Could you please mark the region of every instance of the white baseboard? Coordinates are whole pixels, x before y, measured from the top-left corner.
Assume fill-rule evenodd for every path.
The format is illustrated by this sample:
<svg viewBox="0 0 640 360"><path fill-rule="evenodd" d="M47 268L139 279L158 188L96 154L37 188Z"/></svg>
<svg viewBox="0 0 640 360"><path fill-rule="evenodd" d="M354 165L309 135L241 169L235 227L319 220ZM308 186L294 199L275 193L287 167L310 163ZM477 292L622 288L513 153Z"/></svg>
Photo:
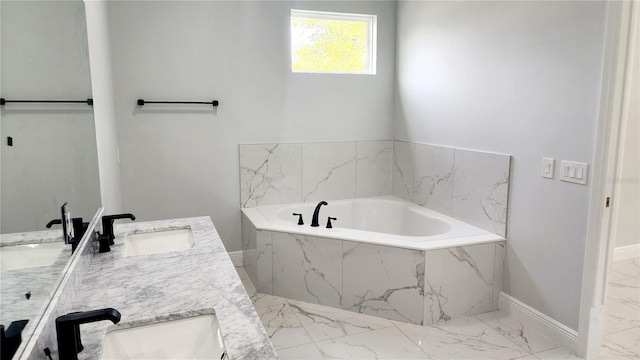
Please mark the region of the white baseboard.
<svg viewBox="0 0 640 360"><path fill-rule="evenodd" d="M613 260L614 262L634 258L640 257L640 244L631 245L618 247L614 248Z"/></svg>
<svg viewBox="0 0 640 360"><path fill-rule="evenodd" d="M554 319L527 305L505 293L501 291L499 299L499 309L508 312L517 318L522 320L526 324L555 342L574 352L577 352L578 342L578 332L566 326Z"/></svg>
<svg viewBox="0 0 640 360"><path fill-rule="evenodd" d="M228 252L229 255L234 266L239 267L239 266L243 266L243 251L236 251L232 252Z"/></svg>

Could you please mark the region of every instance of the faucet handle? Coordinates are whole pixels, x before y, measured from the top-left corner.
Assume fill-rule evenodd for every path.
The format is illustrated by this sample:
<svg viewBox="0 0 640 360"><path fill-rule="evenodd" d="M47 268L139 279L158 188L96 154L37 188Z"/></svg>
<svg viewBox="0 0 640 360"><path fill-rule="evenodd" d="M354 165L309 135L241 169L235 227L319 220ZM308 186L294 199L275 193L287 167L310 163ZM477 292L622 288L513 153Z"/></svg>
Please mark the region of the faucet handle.
<svg viewBox="0 0 640 360"><path fill-rule="evenodd" d="M326 228L333 228L331 220L332 222L332 220L336 221L338 219L334 217L328 217Z"/></svg>
<svg viewBox="0 0 640 360"><path fill-rule="evenodd" d="M298 225L304 225L302 214L303 213L294 213L291 215L295 216L299 216L298 221Z"/></svg>

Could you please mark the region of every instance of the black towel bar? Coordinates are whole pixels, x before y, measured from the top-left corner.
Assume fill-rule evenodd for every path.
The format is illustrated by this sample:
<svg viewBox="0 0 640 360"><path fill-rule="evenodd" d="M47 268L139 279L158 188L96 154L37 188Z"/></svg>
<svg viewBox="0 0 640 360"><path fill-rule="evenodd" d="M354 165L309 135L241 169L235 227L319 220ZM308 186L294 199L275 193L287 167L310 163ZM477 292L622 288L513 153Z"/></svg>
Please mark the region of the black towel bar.
<svg viewBox="0 0 640 360"><path fill-rule="evenodd" d="M219 105L219 101L218 100L214 100L210 102L185 101L149 101L142 99L138 99L137 101L137 105L142 106L146 104L202 104L211 105L215 107Z"/></svg>
<svg viewBox="0 0 640 360"><path fill-rule="evenodd" d="M93 105L93 99L91 98L84 100L8 100L4 98L0 98L0 105L4 105L7 103L84 103L88 105Z"/></svg>

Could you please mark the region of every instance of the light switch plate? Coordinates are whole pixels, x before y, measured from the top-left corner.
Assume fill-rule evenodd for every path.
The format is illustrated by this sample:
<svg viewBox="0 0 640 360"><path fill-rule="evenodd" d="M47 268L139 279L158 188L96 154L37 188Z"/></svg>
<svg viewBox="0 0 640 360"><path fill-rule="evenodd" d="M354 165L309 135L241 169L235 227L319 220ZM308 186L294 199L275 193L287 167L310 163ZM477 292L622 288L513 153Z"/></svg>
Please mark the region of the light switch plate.
<svg viewBox="0 0 640 360"><path fill-rule="evenodd" d="M542 177L545 178L553 179L554 177L555 159L551 158L543 158L542 167Z"/></svg>
<svg viewBox="0 0 640 360"><path fill-rule="evenodd" d="M586 184L586 182L588 171L588 164L568 161L563 160L561 163L561 170L560 180L562 181L575 183L582 184Z"/></svg>

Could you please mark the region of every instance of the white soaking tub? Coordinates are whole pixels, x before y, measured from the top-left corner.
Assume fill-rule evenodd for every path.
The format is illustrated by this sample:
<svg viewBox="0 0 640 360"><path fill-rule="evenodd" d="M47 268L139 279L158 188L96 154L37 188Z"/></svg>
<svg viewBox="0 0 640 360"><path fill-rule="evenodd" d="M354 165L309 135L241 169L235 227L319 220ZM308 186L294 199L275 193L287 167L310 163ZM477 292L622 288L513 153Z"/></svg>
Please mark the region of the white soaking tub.
<svg viewBox="0 0 640 360"><path fill-rule="evenodd" d="M318 202L262 206L242 209L242 231L244 266L259 292L417 324L429 324L445 322L451 319L496 310L501 289L505 240L500 236L439 213L391 196L341 200L327 200L328 204L319 209L319 227L311 227L312 215ZM325 228L328 216L336 218L331 229ZM292 213L303 213L304 225L298 225L298 217Z"/></svg>
<svg viewBox="0 0 640 360"><path fill-rule="evenodd" d="M241 209L257 229L331 238L423 250L429 250L454 246L459 246L505 240L500 236L434 211L392 196L327 201L328 205L322 206L319 213L319 227L311 227L312 216L317 202L309 203L274 205ZM326 229L327 217L335 217L332 229ZM291 215L295 213L303 213L304 225L298 225L298 216Z"/></svg>

